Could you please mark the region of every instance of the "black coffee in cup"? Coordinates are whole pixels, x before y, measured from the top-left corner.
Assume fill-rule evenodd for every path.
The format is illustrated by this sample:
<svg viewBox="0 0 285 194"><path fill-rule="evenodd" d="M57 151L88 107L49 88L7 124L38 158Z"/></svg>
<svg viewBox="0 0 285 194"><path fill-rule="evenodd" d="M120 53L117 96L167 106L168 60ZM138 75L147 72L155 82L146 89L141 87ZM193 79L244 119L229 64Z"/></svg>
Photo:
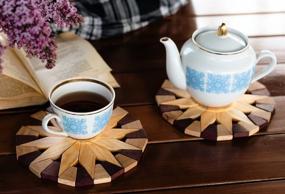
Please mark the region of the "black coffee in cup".
<svg viewBox="0 0 285 194"><path fill-rule="evenodd" d="M81 113L86 112L90 112L98 110L106 106L109 102L106 98L99 94L90 92L84 92L86 91L82 92L77 92L69 93L60 97L55 103L57 106L65 110L73 112L77 112Z"/></svg>

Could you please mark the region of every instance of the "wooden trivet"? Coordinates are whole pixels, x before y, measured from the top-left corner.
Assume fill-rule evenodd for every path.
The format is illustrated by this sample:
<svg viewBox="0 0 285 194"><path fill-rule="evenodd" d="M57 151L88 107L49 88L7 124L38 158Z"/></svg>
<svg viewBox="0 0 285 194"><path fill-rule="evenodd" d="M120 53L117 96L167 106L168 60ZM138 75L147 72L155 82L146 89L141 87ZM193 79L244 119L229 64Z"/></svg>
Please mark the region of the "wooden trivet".
<svg viewBox="0 0 285 194"><path fill-rule="evenodd" d="M139 120L132 119L128 112L118 106L113 112L111 119L102 133L93 138L85 140L78 140L67 137L58 136L50 134L44 131L41 126L24 126L16 133L16 154L19 162L30 169L38 178L54 181L63 184L77 187L110 182L136 166L142 155L146 147L148 140L145 132ZM31 116L36 119L40 120L48 113L41 111ZM54 129L58 129L57 122L52 122Z"/></svg>
<svg viewBox="0 0 285 194"><path fill-rule="evenodd" d="M206 107L196 102L187 91L178 89L167 80L165 80L160 89L156 95L156 100L163 118L167 120L172 125L186 134L210 140L220 141L227 140L231 140L234 138L245 137L250 136L256 133L261 129L265 129L268 125L271 119L274 109L275 102L271 97L267 96L269 93L265 86L258 82L253 83L248 90L238 101L233 103L229 106L221 108L214 108Z"/></svg>

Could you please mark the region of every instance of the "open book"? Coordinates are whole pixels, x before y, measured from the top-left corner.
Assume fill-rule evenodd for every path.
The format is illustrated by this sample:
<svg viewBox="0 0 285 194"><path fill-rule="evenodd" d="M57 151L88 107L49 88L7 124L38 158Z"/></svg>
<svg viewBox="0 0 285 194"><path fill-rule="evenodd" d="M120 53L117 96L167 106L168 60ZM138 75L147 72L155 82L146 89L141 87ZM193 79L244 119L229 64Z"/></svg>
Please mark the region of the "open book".
<svg viewBox="0 0 285 194"><path fill-rule="evenodd" d="M3 109L13 108L44 104L47 101L49 93L55 84L66 79L81 77L79 78L95 78L106 82L115 87L119 87L119 85L111 74L111 70L101 57L89 42L77 36L69 34L63 34L57 38L57 57L56 66L52 69L46 69L44 63L40 60L36 58L27 58L26 54L23 50L15 49L6 49L3 59L3 64L2 62L3 70L1 75L0 73L0 110Z"/></svg>

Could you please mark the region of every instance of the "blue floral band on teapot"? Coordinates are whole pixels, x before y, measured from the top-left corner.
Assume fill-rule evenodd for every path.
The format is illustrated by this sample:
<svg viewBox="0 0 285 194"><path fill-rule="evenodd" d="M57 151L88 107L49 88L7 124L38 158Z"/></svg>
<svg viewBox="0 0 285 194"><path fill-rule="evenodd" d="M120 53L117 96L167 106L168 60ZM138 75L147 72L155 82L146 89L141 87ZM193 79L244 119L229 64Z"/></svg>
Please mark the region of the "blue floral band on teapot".
<svg viewBox="0 0 285 194"><path fill-rule="evenodd" d="M240 73L230 74L217 74L206 72L208 73L201 72L193 69L187 66L186 71L186 76L187 86L200 91L209 93L220 94L224 94L231 93L239 91L246 89L249 85L252 78L253 70L253 69Z"/></svg>

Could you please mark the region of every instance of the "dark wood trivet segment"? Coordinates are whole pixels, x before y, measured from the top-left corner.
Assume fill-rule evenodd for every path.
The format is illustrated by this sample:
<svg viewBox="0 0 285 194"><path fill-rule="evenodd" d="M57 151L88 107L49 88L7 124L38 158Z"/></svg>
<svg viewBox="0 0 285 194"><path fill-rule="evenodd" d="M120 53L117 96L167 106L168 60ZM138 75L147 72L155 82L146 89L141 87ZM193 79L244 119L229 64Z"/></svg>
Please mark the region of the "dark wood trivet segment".
<svg viewBox="0 0 285 194"><path fill-rule="evenodd" d="M186 134L210 140L220 141L231 140L234 138L245 137L250 136L256 133L261 129L265 129L268 125L271 119L271 117L274 111L274 101L271 97L267 96L269 93L265 86L258 82L253 83L245 94L237 101L226 107L218 108L205 107L194 100L187 91L178 89L168 80L165 80L160 89L156 95L156 100L163 118L169 122L172 125Z"/></svg>
<svg viewBox="0 0 285 194"><path fill-rule="evenodd" d="M140 121L134 119L124 109L117 107L113 112L112 116L104 131L95 137L87 140L78 140L67 137L63 137L50 134L44 131L41 126L23 126L16 134L16 154L19 162L30 169L38 178L54 181L63 184L77 187L110 182L136 166L146 147L148 140L146 134ZM31 116L34 118L40 120L48 113L41 111ZM59 129L56 122L52 122L54 129Z"/></svg>

